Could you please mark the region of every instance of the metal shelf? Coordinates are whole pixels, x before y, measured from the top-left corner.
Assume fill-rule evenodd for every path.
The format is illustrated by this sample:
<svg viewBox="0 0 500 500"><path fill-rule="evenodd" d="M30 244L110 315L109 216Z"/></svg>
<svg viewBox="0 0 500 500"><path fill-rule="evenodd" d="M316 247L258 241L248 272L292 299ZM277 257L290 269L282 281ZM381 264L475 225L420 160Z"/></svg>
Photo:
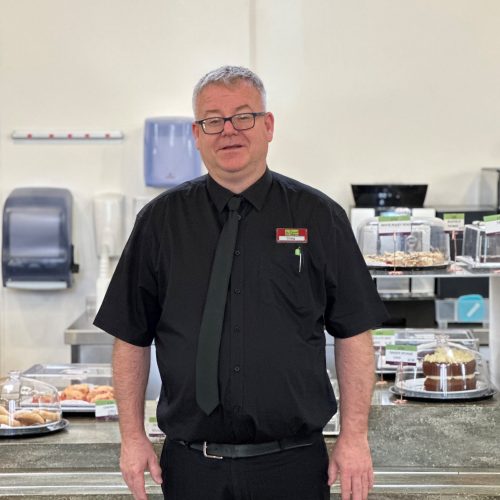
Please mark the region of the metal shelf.
<svg viewBox="0 0 500 500"><path fill-rule="evenodd" d="M373 278L377 278L381 277L386 278L408 278L417 277L440 278L460 278L485 277L500 276L500 269L470 269L459 264L454 263L443 269L421 270L406 270L402 271L380 270L372 269L370 272Z"/></svg>

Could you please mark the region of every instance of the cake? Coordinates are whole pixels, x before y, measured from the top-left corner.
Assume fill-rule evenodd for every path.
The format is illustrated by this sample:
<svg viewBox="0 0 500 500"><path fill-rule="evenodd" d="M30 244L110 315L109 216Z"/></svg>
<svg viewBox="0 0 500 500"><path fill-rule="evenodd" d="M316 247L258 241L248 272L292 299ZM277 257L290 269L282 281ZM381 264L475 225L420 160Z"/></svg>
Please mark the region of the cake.
<svg viewBox="0 0 500 500"><path fill-rule="evenodd" d="M467 390L472 390L476 388L476 360L474 354L468 350L440 347L438 347L432 354L428 354L424 357L422 365L423 372L426 377L424 383L424 389L428 391L441 392L453 392Z"/></svg>

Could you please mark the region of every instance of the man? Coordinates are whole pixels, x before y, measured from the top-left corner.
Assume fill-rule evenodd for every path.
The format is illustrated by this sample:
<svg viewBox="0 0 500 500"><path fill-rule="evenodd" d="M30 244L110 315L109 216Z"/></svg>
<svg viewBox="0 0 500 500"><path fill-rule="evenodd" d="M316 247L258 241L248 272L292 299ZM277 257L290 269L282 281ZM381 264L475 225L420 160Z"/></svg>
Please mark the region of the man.
<svg viewBox="0 0 500 500"><path fill-rule="evenodd" d="M113 359L114 383L118 402L122 440L121 467L125 480L137 500L145 499L144 471L148 469L168 500L328 500L330 486L339 477L343 499L364 500L374 482L367 433L374 368L370 329L387 318L358 248L343 209L322 193L267 169L266 158L274 130L274 116L266 110L265 91L260 78L245 68L227 66L208 73L198 82L193 95L194 114L193 135L209 174L161 194L141 211L94 324L116 336ZM167 435L160 466L144 430L144 392L148 376L150 343L154 340L163 385L157 412L159 425ZM336 364L341 400L341 433L329 459L321 431L337 409L325 364L324 328L336 338ZM222 288L223 301L220 336L204 341L213 294ZM215 261L229 261L230 284L218 285ZM224 234L237 228L228 257L217 258ZM215 395L210 387L210 367L215 367Z"/></svg>

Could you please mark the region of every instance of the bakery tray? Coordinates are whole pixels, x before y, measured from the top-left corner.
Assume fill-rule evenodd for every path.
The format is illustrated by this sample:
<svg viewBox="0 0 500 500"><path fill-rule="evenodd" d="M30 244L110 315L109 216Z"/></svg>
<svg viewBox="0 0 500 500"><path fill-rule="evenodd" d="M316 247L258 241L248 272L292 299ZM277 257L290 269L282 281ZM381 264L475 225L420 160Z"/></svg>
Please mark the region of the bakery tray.
<svg viewBox="0 0 500 500"><path fill-rule="evenodd" d="M9 438L18 437L33 436L42 435L59 431L67 427L69 424L68 420L64 419L58 420L58 422L35 426L29 426L13 428L0 427L0 437L5 437Z"/></svg>
<svg viewBox="0 0 500 500"><path fill-rule="evenodd" d="M497 392L482 381L478 381L478 388L471 390L449 392L446 394L436 391L428 391L416 387L413 389L402 389L394 385L389 388L389 391L394 395L413 400L440 402L458 402L475 401L490 398ZM423 379L412 380L412 382L417 384L421 380L423 385Z"/></svg>

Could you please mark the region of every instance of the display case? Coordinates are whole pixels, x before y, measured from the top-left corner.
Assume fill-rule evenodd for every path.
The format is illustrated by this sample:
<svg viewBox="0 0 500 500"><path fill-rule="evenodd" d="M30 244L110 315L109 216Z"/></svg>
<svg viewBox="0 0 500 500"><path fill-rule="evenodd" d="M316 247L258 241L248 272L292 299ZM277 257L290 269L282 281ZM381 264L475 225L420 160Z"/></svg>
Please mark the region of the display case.
<svg viewBox="0 0 500 500"><path fill-rule="evenodd" d="M382 216L367 219L359 228L358 243L369 268L377 269L429 269L446 267L450 261L450 249L449 236L446 232L444 222L436 218L404 215L402 216Z"/></svg>
<svg viewBox="0 0 500 500"><path fill-rule="evenodd" d="M396 375L395 383L393 390L404 397L420 399L455 400L460 399L466 400L483 398L492 396L495 392L490 383L487 365L480 353L455 342L451 342L448 336L439 334L435 338L434 342L417 346L418 356L421 361L421 371L415 366L399 366Z"/></svg>
<svg viewBox="0 0 500 500"><path fill-rule="evenodd" d="M463 329L403 328L401 329L376 329L372 331L373 342L375 353L375 359L376 373L395 373L397 369L397 365L387 363L386 356L386 346L417 346L417 351L416 366L418 371L422 371L422 363L424 351L418 348L423 345L427 345L433 342L437 335L447 335L450 341L461 345L475 351L479 351L479 341L470 330Z"/></svg>
<svg viewBox="0 0 500 500"><path fill-rule="evenodd" d="M500 232L489 232L487 228L487 222L477 221L465 226L462 255L457 257L457 260L464 262L469 266L473 268L500 268Z"/></svg>
<svg viewBox="0 0 500 500"><path fill-rule="evenodd" d="M93 413L96 409L95 401L100 400L114 400L114 389L112 385L112 373L111 364L99 363L92 364L88 363L84 364L70 363L72 364L36 364L22 374L35 380L39 380L52 385L59 391L61 409L65 413Z"/></svg>
<svg viewBox="0 0 500 500"><path fill-rule="evenodd" d="M10 371L8 376L0 379L0 436L12 436L30 434L37 434L55 431L65 427L67 421L63 420L59 395L56 388L46 383L21 376L20 371Z"/></svg>

